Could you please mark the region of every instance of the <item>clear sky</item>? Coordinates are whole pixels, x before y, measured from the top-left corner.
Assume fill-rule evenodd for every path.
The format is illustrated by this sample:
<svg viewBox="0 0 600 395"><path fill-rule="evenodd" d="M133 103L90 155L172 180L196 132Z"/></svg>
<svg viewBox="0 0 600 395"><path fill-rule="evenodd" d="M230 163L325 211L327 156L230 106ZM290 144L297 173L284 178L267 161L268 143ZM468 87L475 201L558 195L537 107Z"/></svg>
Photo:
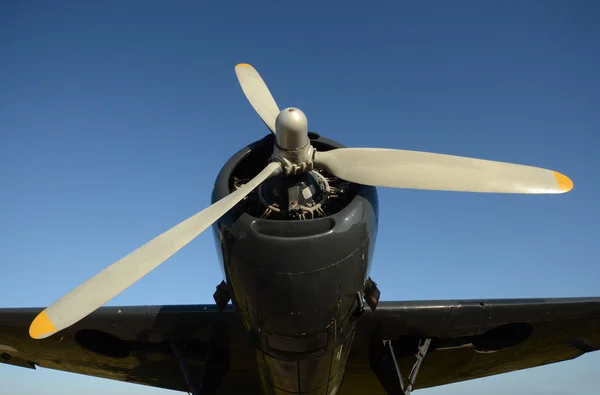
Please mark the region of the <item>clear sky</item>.
<svg viewBox="0 0 600 395"><path fill-rule="evenodd" d="M402 148L454 154L540 166L560 171L571 177L576 185L570 194L554 196L514 196L380 189L381 220L372 274L385 300L474 298L600 296L599 187L598 127L600 123L600 4L594 1L349 2L324 2L142 1L64 2L2 2L0 10L0 307L46 306L100 270L173 225L208 205L214 179L223 163L241 147L269 133L242 94L234 73L235 63L250 62L262 73L280 107L296 106L306 111L311 129L350 146ZM211 303L213 290L222 278L210 230L163 265L109 303L113 305ZM600 355L587 355L575 361L422 391L422 395L455 394L562 394L595 395L600 384ZM3 394L168 394L173 392L41 369L34 371L0 365Z"/></svg>

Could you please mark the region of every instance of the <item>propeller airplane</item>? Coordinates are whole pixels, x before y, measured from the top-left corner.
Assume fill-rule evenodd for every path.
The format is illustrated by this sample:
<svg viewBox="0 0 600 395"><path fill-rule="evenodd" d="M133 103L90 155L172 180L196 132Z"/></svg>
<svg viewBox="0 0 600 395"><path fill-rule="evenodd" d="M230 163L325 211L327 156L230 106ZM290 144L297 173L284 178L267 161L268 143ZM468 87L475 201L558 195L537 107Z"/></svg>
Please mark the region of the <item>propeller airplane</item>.
<svg viewBox="0 0 600 395"><path fill-rule="evenodd" d="M239 64L234 68L245 97L271 132L233 155L218 173L212 195L212 204L125 256L45 308L0 308L0 362L33 369L38 366L198 394L287 394L342 395L408 394L414 390L492 375L571 359L600 348L600 298L520 299L418 301L380 301L380 291L369 275L378 227L378 187L489 193L530 194L561 194L574 188L570 178L558 172L529 166L440 154L383 148L348 148L308 130L307 116L298 108L279 108L259 73L250 64ZM102 306L160 265L211 226L224 278L214 293L215 304L164 306Z"/></svg>

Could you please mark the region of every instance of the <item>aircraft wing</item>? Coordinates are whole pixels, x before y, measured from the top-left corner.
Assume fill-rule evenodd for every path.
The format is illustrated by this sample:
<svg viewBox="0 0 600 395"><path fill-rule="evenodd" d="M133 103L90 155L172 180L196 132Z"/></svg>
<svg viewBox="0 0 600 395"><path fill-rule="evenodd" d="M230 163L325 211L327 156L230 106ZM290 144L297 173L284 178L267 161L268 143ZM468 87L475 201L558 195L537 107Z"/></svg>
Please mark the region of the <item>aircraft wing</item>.
<svg viewBox="0 0 600 395"><path fill-rule="evenodd" d="M33 369L37 366L104 378L187 392L189 389L179 364L183 362L196 389L202 383L203 393L214 393L217 388L224 393L246 393L256 381L254 369L254 352L246 342L246 336L231 306L220 313L214 305L192 305L188 306L148 306L102 307L73 326L43 340L30 339L28 332L29 325L42 308L0 309L0 362L11 365Z"/></svg>
<svg viewBox="0 0 600 395"><path fill-rule="evenodd" d="M412 301L408 302L381 302L374 313L366 312L358 326L340 393L385 394L401 394L397 376L389 348L383 345L383 340L392 340L392 346L405 382L414 363L419 342L427 338L432 339L415 384L416 389L438 386L573 359L585 353L600 350L600 298L571 298L567 299L531 299Z"/></svg>
<svg viewBox="0 0 600 395"><path fill-rule="evenodd" d="M600 349L600 298L381 302L375 312L366 311L358 324L340 395L401 394L393 362L382 340L391 340L395 355L405 378L413 364L419 341L430 338L431 344L416 381L416 389L457 382L571 359L590 351ZM256 376L254 351L247 342L245 332L231 307L220 313L214 305L191 305L187 306L148 306L102 307L73 326L43 340L32 340L28 334L28 326L42 308L0 309L0 363L33 369L37 366L187 392L188 388L179 364L188 370L193 387L203 386L201 393L231 393L260 394Z"/></svg>

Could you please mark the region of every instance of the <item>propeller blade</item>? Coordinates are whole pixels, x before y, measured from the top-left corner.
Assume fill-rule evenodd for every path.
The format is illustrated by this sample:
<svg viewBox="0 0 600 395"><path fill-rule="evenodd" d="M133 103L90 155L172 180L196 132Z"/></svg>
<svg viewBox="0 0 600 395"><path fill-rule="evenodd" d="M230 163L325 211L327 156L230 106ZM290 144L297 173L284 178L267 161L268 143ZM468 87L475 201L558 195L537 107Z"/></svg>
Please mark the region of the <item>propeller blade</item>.
<svg viewBox="0 0 600 395"><path fill-rule="evenodd" d="M180 223L108 267L61 298L39 314L30 325L29 332L31 337L37 339L47 338L55 333L76 323L113 298L161 264L186 245L233 207L248 194L267 179L282 172L282 166L276 162L272 162L248 183L212 205Z"/></svg>
<svg viewBox="0 0 600 395"><path fill-rule="evenodd" d="M315 152L314 164L323 167L335 176L348 181L366 185L400 188L471 192L539 194L565 193L573 189L573 183L566 175L550 170L522 165L441 154L402 150L369 148L343 148L324 152Z"/></svg>
<svg viewBox="0 0 600 395"><path fill-rule="evenodd" d="M245 95L252 106L274 135L276 132L275 121L280 111L268 88L258 72L249 64L239 64L235 66L235 71L239 82Z"/></svg>

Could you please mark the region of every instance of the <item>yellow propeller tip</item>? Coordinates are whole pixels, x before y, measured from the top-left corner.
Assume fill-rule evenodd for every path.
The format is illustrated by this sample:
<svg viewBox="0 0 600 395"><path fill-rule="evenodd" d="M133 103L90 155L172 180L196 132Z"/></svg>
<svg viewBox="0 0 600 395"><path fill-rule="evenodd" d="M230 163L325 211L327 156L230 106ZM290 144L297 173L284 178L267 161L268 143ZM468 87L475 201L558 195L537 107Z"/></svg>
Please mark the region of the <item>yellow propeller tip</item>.
<svg viewBox="0 0 600 395"><path fill-rule="evenodd" d="M31 338L37 339L41 339L49 336L56 332L56 328L55 327L50 320L45 310L44 310L34 319L30 326L29 330L29 334Z"/></svg>
<svg viewBox="0 0 600 395"><path fill-rule="evenodd" d="M240 63L235 66L237 67L253 67L250 64L246 63Z"/></svg>
<svg viewBox="0 0 600 395"><path fill-rule="evenodd" d="M568 192L572 190L574 185L571 179L563 174L555 171L553 173L557 182L559 190L562 192Z"/></svg>

